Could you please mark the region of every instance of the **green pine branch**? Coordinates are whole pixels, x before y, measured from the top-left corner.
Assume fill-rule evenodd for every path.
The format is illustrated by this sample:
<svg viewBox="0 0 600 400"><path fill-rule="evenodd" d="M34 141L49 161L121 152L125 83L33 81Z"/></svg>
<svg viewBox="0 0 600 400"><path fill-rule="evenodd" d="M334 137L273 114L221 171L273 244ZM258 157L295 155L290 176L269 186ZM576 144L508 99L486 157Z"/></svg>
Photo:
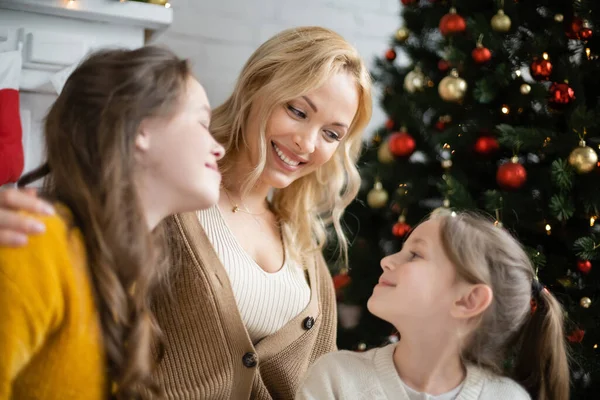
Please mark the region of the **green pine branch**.
<svg viewBox="0 0 600 400"><path fill-rule="evenodd" d="M577 255L580 259L587 260L594 260L599 258L600 254L600 242L596 236L590 236L586 237L582 237L578 239L574 243L574 249L577 253Z"/></svg>

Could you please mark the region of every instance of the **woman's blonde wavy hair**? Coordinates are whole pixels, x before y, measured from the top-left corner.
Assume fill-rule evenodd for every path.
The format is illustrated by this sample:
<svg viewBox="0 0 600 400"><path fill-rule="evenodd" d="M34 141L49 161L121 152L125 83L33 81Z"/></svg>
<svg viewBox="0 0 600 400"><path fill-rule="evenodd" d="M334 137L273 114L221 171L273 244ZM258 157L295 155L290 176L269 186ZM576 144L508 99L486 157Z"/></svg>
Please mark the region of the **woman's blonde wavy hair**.
<svg viewBox="0 0 600 400"><path fill-rule="evenodd" d="M342 141L331 159L316 171L295 181L288 187L275 191L272 201L272 207L285 228L286 238L289 242L288 254L299 261L307 251L320 250L326 242L328 226L333 225L341 256L345 259L347 255L347 242L340 221L345 208L357 195L361 183L356 164L361 148L361 134L371 117L372 107L370 74L356 49L335 32L321 27L301 27L286 30L274 36L259 47L245 64L232 95L220 106L214 110L210 128L216 138L226 148L226 155L220 162L220 168L226 177L240 152L249 150L244 136L250 111L254 107L260 122L259 162L246 179L241 193L247 193L258 181L265 167L268 146L265 137L267 122L276 107L319 88L332 76L338 73L347 73L355 79L359 97L359 106L346 138Z"/></svg>

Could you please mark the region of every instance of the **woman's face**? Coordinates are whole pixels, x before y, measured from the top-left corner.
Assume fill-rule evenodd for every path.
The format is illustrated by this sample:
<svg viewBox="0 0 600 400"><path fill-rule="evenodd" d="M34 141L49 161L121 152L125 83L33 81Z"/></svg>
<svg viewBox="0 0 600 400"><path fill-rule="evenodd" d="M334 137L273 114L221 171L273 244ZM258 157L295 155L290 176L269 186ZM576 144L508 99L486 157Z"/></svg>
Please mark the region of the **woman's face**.
<svg viewBox="0 0 600 400"><path fill-rule="evenodd" d="M153 203L161 202L168 213L189 211L211 207L218 201L221 176L216 163L224 154L224 148L216 142L208 129L211 116L210 106L204 89L196 79L190 77L178 107L170 118L158 117L149 118L142 123L143 139L138 135L138 148L143 144L142 161L145 168L145 183L153 189Z"/></svg>
<svg viewBox="0 0 600 400"><path fill-rule="evenodd" d="M315 90L276 107L267 122L266 131L267 154L265 168L261 176L261 182L275 188L284 188L296 180L313 172L329 161L342 141L346 140L349 133L349 128L358 109L359 95L355 79L344 71L330 77L322 86ZM249 116L246 139L250 148L250 161L253 166L257 165L259 160L258 144L260 132L260 122L254 107Z"/></svg>

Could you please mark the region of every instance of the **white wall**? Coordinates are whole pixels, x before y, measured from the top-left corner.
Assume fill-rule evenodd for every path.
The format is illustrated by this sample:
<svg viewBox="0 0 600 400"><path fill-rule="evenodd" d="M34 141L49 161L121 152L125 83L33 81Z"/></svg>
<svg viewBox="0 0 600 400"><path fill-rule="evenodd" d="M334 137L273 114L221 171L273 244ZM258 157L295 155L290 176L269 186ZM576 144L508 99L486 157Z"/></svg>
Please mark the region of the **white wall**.
<svg viewBox="0 0 600 400"><path fill-rule="evenodd" d="M335 30L356 46L363 57L371 66L374 57L383 54L388 47L390 37L399 26L400 0L171 0L174 11L174 20L172 26L154 41L169 46L181 56L192 59L195 72L206 89L212 105L216 106L227 98L244 63L255 49L263 42L276 33L287 28L304 25L319 25ZM379 90L375 89L374 94L375 112L367 134L384 121L385 117L378 105Z"/></svg>

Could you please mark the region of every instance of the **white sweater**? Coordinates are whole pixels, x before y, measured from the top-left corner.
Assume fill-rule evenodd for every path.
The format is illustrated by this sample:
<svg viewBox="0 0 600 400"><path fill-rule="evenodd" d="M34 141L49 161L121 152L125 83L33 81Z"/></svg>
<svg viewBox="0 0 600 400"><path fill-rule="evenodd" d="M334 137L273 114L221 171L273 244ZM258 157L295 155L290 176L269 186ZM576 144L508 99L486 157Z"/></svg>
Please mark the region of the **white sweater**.
<svg viewBox="0 0 600 400"><path fill-rule="evenodd" d="M410 400L415 397L414 391L410 396L396 371L393 360L394 344L386 346L361 353L342 351L327 354L318 359L310 369L296 396L296 400L325 400L329 399L344 400L383 400L387 399ZM517 383L509 378L496 376L474 366L468 366L466 377L455 400L473 400L477 399L486 400L506 399L515 400L531 400L529 394ZM438 397L419 393L421 399L434 399Z"/></svg>

